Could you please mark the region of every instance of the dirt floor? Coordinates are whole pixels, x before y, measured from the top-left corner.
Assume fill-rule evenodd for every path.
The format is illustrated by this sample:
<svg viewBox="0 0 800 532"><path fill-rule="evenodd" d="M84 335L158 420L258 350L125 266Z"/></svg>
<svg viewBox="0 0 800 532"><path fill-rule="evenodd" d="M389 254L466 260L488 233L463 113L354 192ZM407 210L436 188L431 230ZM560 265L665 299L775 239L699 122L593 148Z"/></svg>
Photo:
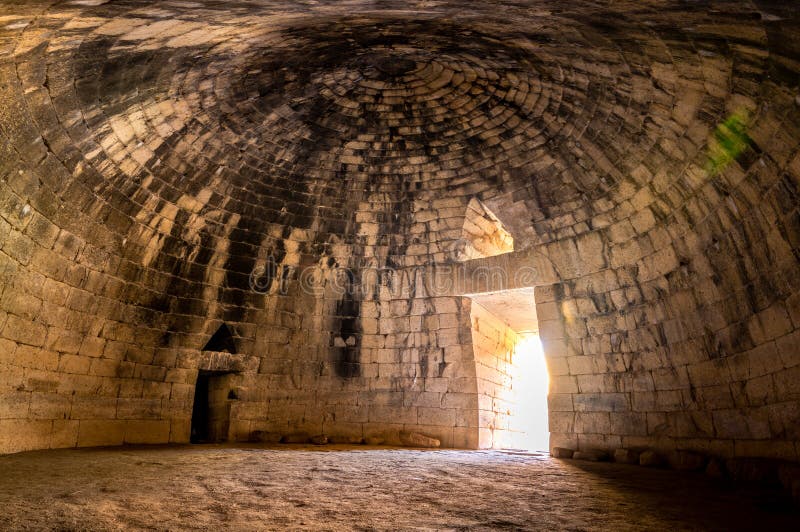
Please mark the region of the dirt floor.
<svg viewBox="0 0 800 532"><path fill-rule="evenodd" d="M259 447L204 445L47 451L0 456L0 530L178 530L189 529L214 530L448 530L530 529L542 530L800 530L800 515L779 493L732 485L702 475L611 464L555 460L537 453L490 451L431 451L332 446L315 448L304 446Z"/></svg>

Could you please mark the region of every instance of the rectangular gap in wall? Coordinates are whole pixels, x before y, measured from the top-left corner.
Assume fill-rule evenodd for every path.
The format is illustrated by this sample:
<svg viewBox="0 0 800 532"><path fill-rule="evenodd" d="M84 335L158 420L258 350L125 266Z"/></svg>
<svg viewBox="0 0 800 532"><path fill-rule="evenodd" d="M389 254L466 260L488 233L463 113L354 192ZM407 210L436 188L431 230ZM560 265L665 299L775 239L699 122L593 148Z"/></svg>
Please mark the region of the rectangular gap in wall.
<svg viewBox="0 0 800 532"><path fill-rule="evenodd" d="M545 451L549 450L549 437L547 399L549 378L540 339L533 288L469 295L473 302L472 327L480 401L481 447L510 448Z"/></svg>

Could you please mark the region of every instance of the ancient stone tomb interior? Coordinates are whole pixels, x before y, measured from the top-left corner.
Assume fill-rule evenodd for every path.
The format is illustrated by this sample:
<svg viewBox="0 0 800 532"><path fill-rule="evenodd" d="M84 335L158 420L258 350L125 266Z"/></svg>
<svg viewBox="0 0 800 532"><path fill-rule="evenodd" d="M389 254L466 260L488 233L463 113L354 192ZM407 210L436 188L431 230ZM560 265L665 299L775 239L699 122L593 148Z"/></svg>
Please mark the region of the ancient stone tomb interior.
<svg viewBox="0 0 800 532"><path fill-rule="evenodd" d="M800 78L800 17L793 1L368 0L299 2L274 0L0 0L0 455L0 527L187 528L179 506L148 500L163 516L139 522L133 504L174 490L165 479L207 471L257 499L246 510L209 489L216 509L198 513L197 527L390 527L365 510L363 491L397 493L410 483L449 493L424 516L402 513L416 502L403 494L381 506L397 527L578 528L697 527L712 513L735 524L797 518L796 511L756 505L761 489L800 501ZM292 473L335 470L316 487L361 486L349 505L322 497L291 507L262 507L255 487L270 466ZM687 482L685 513L669 514L644 486L669 488ZM50 470L95 486L74 497L69 485L28 492ZM363 486L361 477L392 463L407 473L406 483ZM576 499L545 519L544 510L594 482L595 499ZM617 492L601 479L610 474L630 478ZM638 497L642 512L632 517L623 502ZM692 512L691 500L707 500L710 513ZM718 482L731 482L734 498L721 497ZM478 490L484 497L455 511ZM512 503L503 493L528 493Z"/></svg>

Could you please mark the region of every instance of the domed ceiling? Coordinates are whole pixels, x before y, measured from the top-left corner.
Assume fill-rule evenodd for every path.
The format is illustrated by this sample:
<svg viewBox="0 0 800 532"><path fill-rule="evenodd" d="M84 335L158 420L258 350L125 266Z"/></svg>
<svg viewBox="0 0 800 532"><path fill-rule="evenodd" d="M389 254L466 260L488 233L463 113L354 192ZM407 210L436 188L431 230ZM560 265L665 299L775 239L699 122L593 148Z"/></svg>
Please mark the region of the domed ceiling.
<svg viewBox="0 0 800 532"><path fill-rule="evenodd" d="M142 266L170 272L182 260L181 278L193 279L193 269L207 267L222 238L229 242L224 265L230 287L241 288L255 258L266 249L281 256L280 239L297 240L301 251L324 255L333 242L376 247L374 254L407 263L408 245L448 242L445 227L409 235L421 203L437 197L484 199L514 231L518 248L572 234L591 225L590 217L628 209L642 179L666 170L681 172L706 145L712 128L732 113L757 114L763 94L757 81L768 73L779 77L794 65L782 56L763 53L771 47L793 51L781 4L594 2L162 2L84 1L18 3L5 19L5 53L18 61L17 72L6 70L4 130L24 159L42 164L42 176L65 201L82 189L101 200L83 212L107 227L116 246ZM374 234L364 234L358 223L367 220L378 225ZM745 87L747 94L730 95L732 83Z"/></svg>

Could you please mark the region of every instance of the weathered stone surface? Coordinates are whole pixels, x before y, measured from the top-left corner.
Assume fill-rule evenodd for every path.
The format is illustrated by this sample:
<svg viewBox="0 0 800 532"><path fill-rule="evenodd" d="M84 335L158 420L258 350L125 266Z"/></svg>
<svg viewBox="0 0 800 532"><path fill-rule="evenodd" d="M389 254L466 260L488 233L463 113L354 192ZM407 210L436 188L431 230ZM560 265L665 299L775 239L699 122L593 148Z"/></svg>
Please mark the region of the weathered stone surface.
<svg viewBox="0 0 800 532"><path fill-rule="evenodd" d="M664 457L652 450L648 450L641 453L639 457L639 465L647 467L659 467L665 464Z"/></svg>
<svg viewBox="0 0 800 532"><path fill-rule="evenodd" d="M613 456L615 462L627 464L639 464L640 456L640 452L635 450L629 449L616 449Z"/></svg>
<svg viewBox="0 0 800 532"><path fill-rule="evenodd" d="M561 447L554 447L551 451L551 456L554 458L569 459L573 458L574 452L576 452L572 449Z"/></svg>
<svg viewBox="0 0 800 532"><path fill-rule="evenodd" d="M431 530L443 529L638 530L745 530L795 531L798 514L772 491L750 486L747 490L731 489L695 475L672 471L645 470L618 464L580 463L545 460L533 453L508 454L500 451L431 453L423 450L333 449L308 446L299 449L237 448L211 449L195 446L172 446L168 448L96 449L73 452L24 453L2 458L4 474L0 487L0 509L0 527L3 531L50 530L64 522L79 522L85 530L160 528L193 529L200 521L207 530L275 529L275 522L303 522L306 529L351 530L356 514L361 527L368 529ZM405 497L423 496L428 503L423 510ZM197 484L199 475L211 489L175 489ZM86 511L107 504L119 505L114 512ZM309 507L332 509L326 512L308 512ZM138 505L125 504L135 492ZM414 490L422 481L428 489ZM480 496L481 504L469 504ZM72 504L63 503L67 493Z"/></svg>
<svg viewBox="0 0 800 532"><path fill-rule="evenodd" d="M681 471L699 471L704 469L708 461L707 457L701 454L688 451L672 451L667 457L667 461L671 468Z"/></svg>
<svg viewBox="0 0 800 532"><path fill-rule="evenodd" d="M299 432L301 433L295 433L289 434L282 436L280 443L293 444L308 443L312 437L307 433Z"/></svg>
<svg viewBox="0 0 800 532"><path fill-rule="evenodd" d="M311 437L309 441L313 444L318 445L325 445L329 443L329 439L328 436L324 435L316 435Z"/></svg>
<svg viewBox="0 0 800 532"><path fill-rule="evenodd" d="M348 444L355 445L364 443L364 439L359 435L332 435L327 437L330 443L341 444Z"/></svg>
<svg viewBox="0 0 800 532"><path fill-rule="evenodd" d="M258 431L253 431L251 434L251 441L269 443L279 443L282 438L282 434L274 432Z"/></svg>
<svg viewBox="0 0 800 532"><path fill-rule="evenodd" d="M600 461L604 461L608 460L609 456L607 452L596 450L581 450L573 452L572 458L578 460L591 461L595 462Z"/></svg>
<svg viewBox="0 0 800 532"><path fill-rule="evenodd" d="M436 448L440 447L441 443L438 439L414 432L400 431L400 440L404 446L415 447Z"/></svg>

